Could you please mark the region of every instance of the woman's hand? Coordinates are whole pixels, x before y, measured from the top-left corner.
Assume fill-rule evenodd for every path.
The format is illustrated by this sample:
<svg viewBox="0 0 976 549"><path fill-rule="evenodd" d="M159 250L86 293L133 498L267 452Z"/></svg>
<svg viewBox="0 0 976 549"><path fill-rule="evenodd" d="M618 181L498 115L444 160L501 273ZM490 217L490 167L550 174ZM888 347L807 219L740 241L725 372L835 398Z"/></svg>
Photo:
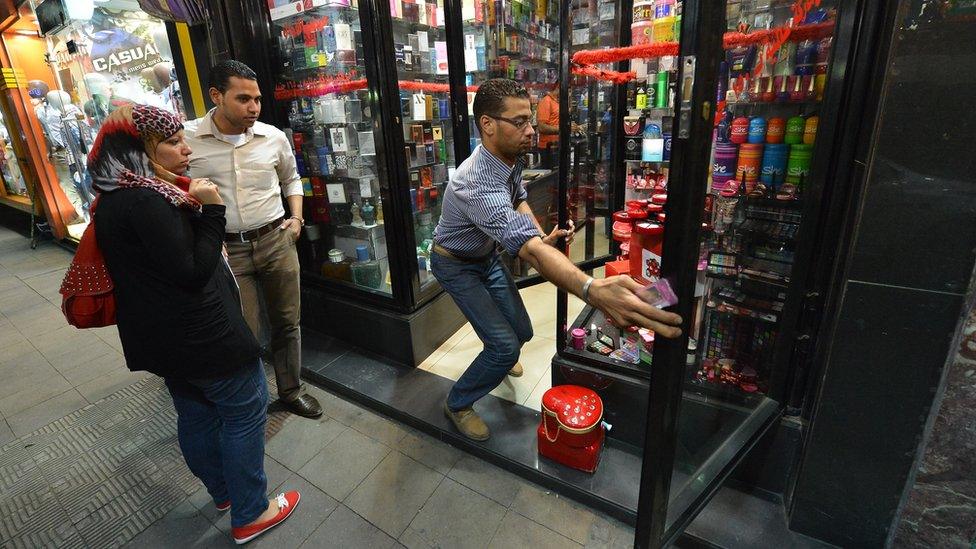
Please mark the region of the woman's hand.
<svg viewBox="0 0 976 549"><path fill-rule="evenodd" d="M208 179L203 178L191 179L189 190L189 194L203 204L223 204L216 185Z"/></svg>

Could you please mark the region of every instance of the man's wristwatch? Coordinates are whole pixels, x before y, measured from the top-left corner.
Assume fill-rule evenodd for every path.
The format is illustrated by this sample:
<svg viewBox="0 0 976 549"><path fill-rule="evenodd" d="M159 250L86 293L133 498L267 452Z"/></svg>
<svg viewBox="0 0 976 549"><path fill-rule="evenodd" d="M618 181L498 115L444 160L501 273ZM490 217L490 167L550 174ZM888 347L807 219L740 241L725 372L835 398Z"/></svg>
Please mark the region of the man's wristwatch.
<svg viewBox="0 0 976 549"><path fill-rule="evenodd" d="M290 219L294 219L298 221L301 227L305 227L305 220L302 218L293 215L288 218Z"/></svg>

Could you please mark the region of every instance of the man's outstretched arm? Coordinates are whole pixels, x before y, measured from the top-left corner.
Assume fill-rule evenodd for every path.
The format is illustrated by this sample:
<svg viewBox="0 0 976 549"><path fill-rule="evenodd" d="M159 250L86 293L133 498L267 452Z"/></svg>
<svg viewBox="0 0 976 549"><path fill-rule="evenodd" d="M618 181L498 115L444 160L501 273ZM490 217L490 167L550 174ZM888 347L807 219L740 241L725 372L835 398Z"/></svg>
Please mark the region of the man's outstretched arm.
<svg viewBox="0 0 976 549"><path fill-rule="evenodd" d="M628 276L621 275L615 277L593 280L589 288L587 301L613 319L620 326L630 326L635 325L650 329L663 337L672 338L678 337L681 333L680 325L682 321L681 316L651 306L634 293L642 286ZM541 238L531 238L519 250L519 257L528 262L548 280L558 287L583 299L583 289L590 277L581 271L563 254L551 246L545 244Z"/></svg>

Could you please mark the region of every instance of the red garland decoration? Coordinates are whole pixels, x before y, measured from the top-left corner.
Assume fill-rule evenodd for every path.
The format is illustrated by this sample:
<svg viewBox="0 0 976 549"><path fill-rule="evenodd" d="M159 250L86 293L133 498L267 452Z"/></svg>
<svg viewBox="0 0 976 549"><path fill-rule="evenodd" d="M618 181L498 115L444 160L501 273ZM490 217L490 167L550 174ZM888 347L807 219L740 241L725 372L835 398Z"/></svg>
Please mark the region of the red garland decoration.
<svg viewBox="0 0 976 549"><path fill-rule="evenodd" d="M276 100L290 100L302 97L316 97L332 93L347 93L367 88L368 84L367 79L347 80L336 79L332 80L307 80L294 88L279 87L274 93ZM415 92L448 93L451 87L447 84L429 83L414 81L398 81L399 89ZM477 92L478 85L466 86L466 92Z"/></svg>
<svg viewBox="0 0 976 549"><path fill-rule="evenodd" d="M747 33L733 32L727 32L723 38L723 49L730 49L742 46L756 45L773 42L779 33L787 27L782 27L775 29L770 29ZM788 39L793 41L816 40L831 35L833 31L834 22L799 26L789 31Z"/></svg>
<svg viewBox="0 0 976 549"><path fill-rule="evenodd" d="M572 62L577 65L584 66L589 65L610 63L639 58L655 58L665 56L676 56L679 52L679 42L659 42L650 44L595 50L582 50L573 55Z"/></svg>
<svg viewBox="0 0 976 549"><path fill-rule="evenodd" d="M579 75L588 76L618 84L624 84L636 78L636 74L632 72L623 73L598 69L592 65L613 63L633 59L645 59L679 55L679 42L659 42L651 44L595 50L583 50L574 54L572 72ZM781 40L803 41L820 39L832 34L834 22L799 26L792 29L785 27L748 33L728 32L723 36L723 49L731 49L737 47L777 42Z"/></svg>
<svg viewBox="0 0 976 549"><path fill-rule="evenodd" d="M611 82L615 84L624 84L636 78L636 73L632 71L623 73L616 71L608 71L599 69L593 66L573 66L572 69L573 74L590 77Z"/></svg>

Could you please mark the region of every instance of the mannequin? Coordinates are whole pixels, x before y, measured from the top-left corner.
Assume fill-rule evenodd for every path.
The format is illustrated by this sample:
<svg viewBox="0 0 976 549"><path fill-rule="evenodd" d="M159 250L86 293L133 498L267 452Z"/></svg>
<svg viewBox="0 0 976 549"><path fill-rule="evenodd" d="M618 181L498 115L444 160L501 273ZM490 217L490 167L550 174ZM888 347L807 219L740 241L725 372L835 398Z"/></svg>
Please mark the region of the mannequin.
<svg viewBox="0 0 976 549"><path fill-rule="evenodd" d="M141 76L151 89L150 95L152 99L149 103L174 113L182 114L181 110L174 100L179 94L178 84L173 77L174 70L172 64L168 62L160 62L150 68L142 69Z"/></svg>
<svg viewBox="0 0 976 549"><path fill-rule="evenodd" d="M88 73L83 76L84 83L91 97L83 106L85 114L89 117L90 122L93 132L97 132L100 128L102 123L111 111L110 105L111 91L110 85L107 79L104 75L97 73Z"/></svg>
<svg viewBox="0 0 976 549"><path fill-rule="evenodd" d="M90 214L90 205L94 198L85 163L91 140L90 129L84 120L84 113L72 103L70 95L62 90L52 90L46 94L44 102L38 105L35 111L47 138L51 159L57 171L62 188L80 214L87 220Z"/></svg>

